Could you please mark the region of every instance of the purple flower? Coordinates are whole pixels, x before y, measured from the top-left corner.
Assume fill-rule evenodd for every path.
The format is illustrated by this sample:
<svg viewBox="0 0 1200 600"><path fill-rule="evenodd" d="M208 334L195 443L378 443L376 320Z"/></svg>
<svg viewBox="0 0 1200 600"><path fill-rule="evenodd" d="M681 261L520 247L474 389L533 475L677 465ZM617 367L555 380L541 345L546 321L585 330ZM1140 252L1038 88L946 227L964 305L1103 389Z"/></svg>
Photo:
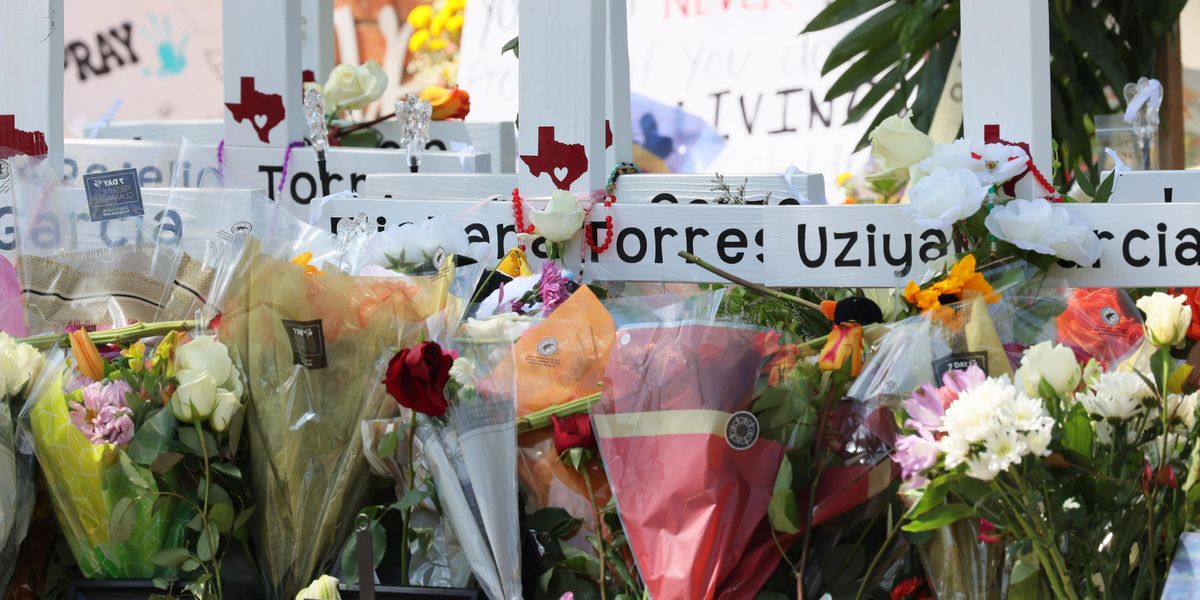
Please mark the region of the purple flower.
<svg viewBox="0 0 1200 600"><path fill-rule="evenodd" d="M95 445L110 444L125 446L131 442L134 434L134 425L132 419L132 412L129 408L125 396L132 388L122 380L105 383L91 383L81 389L82 402L72 402L70 409L71 422Z"/></svg>
<svg viewBox="0 0 1200 600"><path fill-rule="evenodd" d="M559 265L554 261L547 261L543 266L539 287L545 313L549 314L570 296L569 280Z"/></svg>
<svg viewBox="0 0 1200 600"><path fill-rule="evenodd" d="M937 461L939 454L937 443L929 433L924 432L898 438L896 442L896 448L892 459L902 467L902 479L908 480L933 466Z"/></svg>
<svg viewBox="0 0 1200 600"><path fill-rule="evenodd" d="M972 365L965 370L954 370L946 372L943 376L943 381L944 387L949 388L954 394L955 400L958 394L970 389L983 382L987 379L987 375L977 365Z"/></svg>
<svg viewBox="0 0 1200 600"><path fill-rule="evenodd" d="M910 398L903 401L902 405L909 417L906 426L922 432L934 430L941 426L944 413L943 399L939 389L927 384L922 384Z"/></svg>

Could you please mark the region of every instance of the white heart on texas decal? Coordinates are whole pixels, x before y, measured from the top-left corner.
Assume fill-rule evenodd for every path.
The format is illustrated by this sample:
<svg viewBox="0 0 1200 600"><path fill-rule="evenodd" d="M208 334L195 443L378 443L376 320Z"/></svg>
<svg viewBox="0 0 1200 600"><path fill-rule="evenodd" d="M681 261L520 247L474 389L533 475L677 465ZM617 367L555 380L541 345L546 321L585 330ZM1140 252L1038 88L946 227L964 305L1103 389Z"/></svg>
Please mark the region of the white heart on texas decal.
<svg viewBox="0 0 1200 600"><path fill-rule="evenodd" d="M263 128L267 124L268 116L264 114L256 114L253 118L255 126L258 128Z"/></svg>
<svg viewBox="0 0 1200 600"><path fill-rule="evenodd" d="M554 167L554 178L559 181L563 181L567 175L569 171L567 167Z"/></svg>

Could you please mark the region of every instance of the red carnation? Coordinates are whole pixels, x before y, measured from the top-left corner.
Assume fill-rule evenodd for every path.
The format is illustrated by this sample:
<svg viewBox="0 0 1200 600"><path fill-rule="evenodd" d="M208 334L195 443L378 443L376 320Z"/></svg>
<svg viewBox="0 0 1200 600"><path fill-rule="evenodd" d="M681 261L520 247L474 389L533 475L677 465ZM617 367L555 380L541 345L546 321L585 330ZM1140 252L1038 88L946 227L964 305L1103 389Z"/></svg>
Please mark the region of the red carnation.
<svg viewBox="0 0 1200 600"><path fill-rule="evenodd" d="M439 345L433 342L424 342L414 347L401 350L389 362L384 383L389 394L401 405L412 410L434 417L442 416L448 410L448 404L445 398L444 389L449 379L449 371L456 357L454 353L443 351Z"/></svg>
<svg viewBox="0 0 1200 600"><path fill-rule="evenodd" d="M931 599L932 597L924 579L919 577L914 577L902 581L896 584L890 592L890 600L924 600Z"/></svg>
<svg viewBox="0 0 1200 600"><path fill-rule="evenodd" d="M553 440L557 453L562 454L575 447L590 448L595 446L596 442L593 434L589 414L581 413L564 417L551 416L553 427Z"/></svg>
<svg viewBox="0 0 1200 600"><path fill-rule="evenodd" d="M1000 542L1003 537L994 533L997 529L995 525L986 519L981 518L976 538L980 541L991 544Z"/></svg>

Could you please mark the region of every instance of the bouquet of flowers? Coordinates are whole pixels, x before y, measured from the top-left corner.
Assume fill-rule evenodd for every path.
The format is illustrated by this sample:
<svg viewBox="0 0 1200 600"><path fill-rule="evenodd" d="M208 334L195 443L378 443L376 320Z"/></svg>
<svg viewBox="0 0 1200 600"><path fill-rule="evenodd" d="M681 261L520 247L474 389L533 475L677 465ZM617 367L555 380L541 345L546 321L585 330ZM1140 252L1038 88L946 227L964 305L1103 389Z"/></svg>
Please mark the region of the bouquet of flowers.
<svg viewBox="0 0 1200 600"><path fill-rule="evenodd" d="M39 352L31 346L19 342L0 331L0 590L6 586L16 564L17 551L24 536L34 503L34 465L31 456L18 451L16 422L28 391L39 376L43 361Z"/></svg>
<svg viewBox="0 0 1200 600"><path fill-rule="evenodd" d="M448 520L479 583L489 597L516 600L522 598L516 467L515 383L512 367L512 338L508 336L488 339L458 339L451 353L430 342L401 350L393 359L385 383L389 394L415 414L415 428L425 466L432 478L443 516Z"/></svg>
<svg viewBox="0 0 1200 600"><path fill-rule="evenodd" d="M369 473L361 434L363 421L395 416L395 404L369 392L376 383L362 375L387 348L408 347L457 322L471 292L478 278L480 264L460 268L458 258L446 254L429 274L407 275L390 271L376 276L354 275L365 262L365 221L349 220L339 236L329 236L278 211L243 239L219 330L232 341L246 366L253 400L247 415L252 487L259 505L254 523L262 570L276 597L290 597L329 566L347 535L370 489L357 484Z"/></svg>
<svg viewBox="0 0 1200 600"><path fill-rule="evenodd" d="M777 332L729 323L683 322L627 326L618 330L599 403L591 407L596 434L629 543L651 598L753 598L771 575L787 547L801 535L888 487L890 466L850 461L837 465L836 453L845 451L831 417L849 379L862 365L861 327L855 323L839 323L818 355L801 346L782 342Z"/></svg>
<svg viewBox="0 0 1200 600"><path fill-rule="evenodd" d="M221 598L220 565L224 541L239 535L251 512L236 460L242 409L243 377L225 345L208 335L193 336L174 330L161 337L148 337L123 347L106 344L103 355L83 328L70 332L71 355L54 352L32 392L27 421L58 520L83 574L90 578L153 578L165 589L173 579L188 578L187 590L199 597Z"/></svg>
<svg viewBox="0 0 1200 600"><path fill-rule="evenodd" d="M1190 366L1176 367L1169 351L1184 340L1192 316L1184 298L1158 293L1139 299L1138 306L1146 315L1145 340L1156 349L1146 361L1105 366L1093 357L1079 356L1075 349L1044 341L1025 350L1014 377L989 377L978 368L950 373L939 388L925 385L904 402L906 435L896 444L906 483L916 501L906 517L909 531L926 530L970 516L985 520L988 541L1009 540L1015 560L1010 577L1011 585L1037 597L1072 598L1103 596L1136 598L1159 597L1176 542L1196 508L1193 488L1196 481L1196 389L1188 380Z"/></svg>

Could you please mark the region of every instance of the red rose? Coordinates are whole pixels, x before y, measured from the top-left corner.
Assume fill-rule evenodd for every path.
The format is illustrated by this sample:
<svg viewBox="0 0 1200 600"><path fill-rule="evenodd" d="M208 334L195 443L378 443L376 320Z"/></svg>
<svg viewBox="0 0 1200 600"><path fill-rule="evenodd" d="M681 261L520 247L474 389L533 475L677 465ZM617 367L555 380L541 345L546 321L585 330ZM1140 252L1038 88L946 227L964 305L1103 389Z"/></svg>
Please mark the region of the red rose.
<svg viewBox="0 0 1200 600"><path fill-rule="evenodd" d="M931 597L928 593L925 580L919 577L915 577L898 582L890 593L890 600L920 600Z"/></svg>
<svg viewBox="0 0 1200 600"><path fill-rule="evenodd" d="M589 414L581 413L564 417L551 416L553 427L553 441L557 453L562 454L568 450L578 447L591 448L596 444L592 429Z"/></svg>
<svg viewBox="0 0 1200 600"><path fill-rule="evenodd" d="M389 362L384 383L389 394L401 405L412 410L434 417L442 416L448 410L448 404L445 398L444 389L449 379L449 370L456 356L452 353L443 351L439 345L433 342L424 342L414 347L401 350Z"/></svg>

